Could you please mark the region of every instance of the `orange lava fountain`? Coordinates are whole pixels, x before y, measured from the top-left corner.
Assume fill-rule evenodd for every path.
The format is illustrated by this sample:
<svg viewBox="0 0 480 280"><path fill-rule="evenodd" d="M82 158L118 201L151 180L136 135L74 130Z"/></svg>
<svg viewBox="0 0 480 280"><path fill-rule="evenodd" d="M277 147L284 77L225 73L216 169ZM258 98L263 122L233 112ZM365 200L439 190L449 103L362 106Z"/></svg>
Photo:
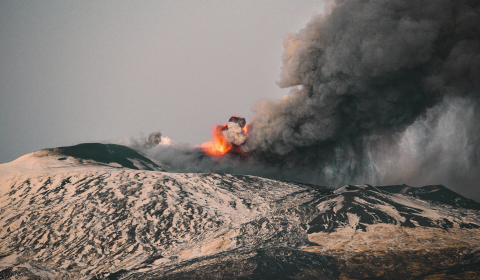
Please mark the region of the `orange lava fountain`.
<svg viewBox="0 0 480 280"><path fill-rule="evenodd" d="M242 129L245 133L246 134L248 135L248 132L250 128L250 124L248 124L243 127L242 128Z"/></svg>
<svg viewBox="0 0 480 280"><path fill-rule="evenodd" d="M223 137L222 132L227 129L227 124L222 125L214 125L212 129L212 140L204 143L198 146L201 149L207 154L211 156L220 156L224 155L230 151L231 151L234 145L230 143ZM250 125L245 125L242 129L246 135L249 129ZM240 153L237 145L236 152Z"/></svg>
<svg viewBox="0 0 480 280"><path fill-rule="evenodd" d="M204 143L199 146L206 154L213 156L220 156L225 154L229 152L232 148L232 144L228 144L226 140L222 135L222 131L225 130L226 125L221 126L217 125L215 125L212 130L212 140Z"/></svg>

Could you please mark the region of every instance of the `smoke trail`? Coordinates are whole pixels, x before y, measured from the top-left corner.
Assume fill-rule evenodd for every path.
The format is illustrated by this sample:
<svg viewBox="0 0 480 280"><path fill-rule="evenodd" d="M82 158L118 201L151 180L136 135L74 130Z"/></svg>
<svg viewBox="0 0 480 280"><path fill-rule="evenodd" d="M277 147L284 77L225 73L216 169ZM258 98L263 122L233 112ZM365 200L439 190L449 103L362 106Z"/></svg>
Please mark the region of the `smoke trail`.
<svg viewBox="0 0 480 280"><path fill-rule="evenodd" d="M450 97L467 98L474 109L478 105L480 90L480 1L422 0L385 0L369 1L339 0L334 3L325 14L316 17L299 33L287 36L285 40L285 52L280 87L293 87L289 95L280 100L262 100L254 106L255 115L247 149L254 150L257 159L279 167L284 174L291 173L293 179L310 182L331 184L352 183L361 180L380 182L389 176L374 166L384 155L381 150L396 149L396 144L401 144L401 134L418 119L424 117L428 109L441 104L444 108L451 101ZM439 108L438 113L429 115L428 126L440 122L444 115ZM477 129L464 136L477 145L479 136ZM436 137L439 135L426 133L424 137ZM420 132L411 128L407 133ZM469 119L473 126L475 120ZM470 162L474 159L464 159Z"/></svg>

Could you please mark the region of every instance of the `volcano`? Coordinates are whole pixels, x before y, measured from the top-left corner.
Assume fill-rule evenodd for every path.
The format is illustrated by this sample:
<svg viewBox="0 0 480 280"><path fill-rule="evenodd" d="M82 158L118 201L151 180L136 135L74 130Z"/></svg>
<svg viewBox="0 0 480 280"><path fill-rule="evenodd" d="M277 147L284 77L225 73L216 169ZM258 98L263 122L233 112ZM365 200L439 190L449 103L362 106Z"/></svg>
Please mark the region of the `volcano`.
<svg viewBox="0 0 480 280"><path fill-rule="evenodd" d="M405 185L380 186L362 185L347 185L339 189L242 175L167 172L168 168L124 146L108 144L89 143L75 146L41 150L0 166L0 279L364 279L478 279L480 275L480 204L439 185L416 188Z"/></svg>
<svg viewBox="0 0 480 280"><path fill-rule="evenodd" d="M247 139L248 127L245 119L235 115L229 119L228 123L221 125L214 125L212 129L212 140L204 143L198 147L207 155L212 156L222 156L228 153L233 154L246 156L248 153L243 152L241 146L245 143Z"/></svg>

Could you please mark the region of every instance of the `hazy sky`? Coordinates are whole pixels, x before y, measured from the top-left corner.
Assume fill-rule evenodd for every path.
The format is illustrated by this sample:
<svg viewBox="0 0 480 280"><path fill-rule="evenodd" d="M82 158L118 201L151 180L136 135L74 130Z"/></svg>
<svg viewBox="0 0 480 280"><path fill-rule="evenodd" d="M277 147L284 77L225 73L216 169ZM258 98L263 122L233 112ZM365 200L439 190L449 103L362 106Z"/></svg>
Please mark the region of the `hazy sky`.
<svg viewBox="0 0 480 280"><path fill-rule="evenodd" d="M262 98L280 98L288 92L275 84L279 79L284 36L303 28L312 16L322 12L325 1L272 0L258 1L18 1L0 1L0 163L8 162L27 153L40 149L89 142L105 142L144 135L157 131L179 143L199 144L210 139L211 126L215 123L225 123L233 113L248 118L253 116L250 105Z"/></svg>

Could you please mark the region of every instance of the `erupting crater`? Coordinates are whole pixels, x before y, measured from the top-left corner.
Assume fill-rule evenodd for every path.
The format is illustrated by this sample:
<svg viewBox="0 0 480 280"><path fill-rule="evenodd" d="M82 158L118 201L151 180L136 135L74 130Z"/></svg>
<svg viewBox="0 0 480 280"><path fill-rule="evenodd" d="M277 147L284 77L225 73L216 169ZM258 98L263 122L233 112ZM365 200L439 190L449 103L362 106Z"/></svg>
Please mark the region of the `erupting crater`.
<svg viewBox="0 0 480 280"><path fill-rule="evenodd" d="M232 153L236 154L247 155L242 150L241 146L247 142L248 136L249 125L246 125L246 119L235 115L229 118L228 124L220 125L214 125L212 129L212 140L199 145L199 147L202 151L208 155L213 156L222 156L228 153Z"/></svg>

